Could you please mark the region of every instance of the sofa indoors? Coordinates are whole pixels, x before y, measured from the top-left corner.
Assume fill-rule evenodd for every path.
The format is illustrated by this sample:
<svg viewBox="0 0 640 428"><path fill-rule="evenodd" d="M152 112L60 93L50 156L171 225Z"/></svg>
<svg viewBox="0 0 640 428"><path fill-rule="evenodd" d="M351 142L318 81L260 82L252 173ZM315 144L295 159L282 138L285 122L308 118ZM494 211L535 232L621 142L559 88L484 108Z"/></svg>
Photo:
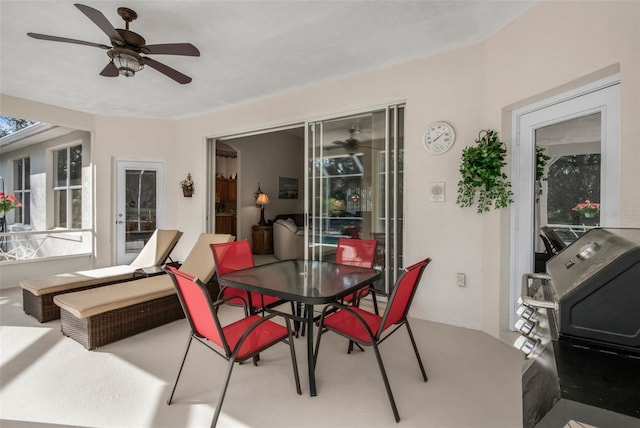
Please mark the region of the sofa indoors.
<svg viewBox="0 0 640 428"><path fill-rule="evenodd" d="M274 255L278 260L295 259L299 259L304 258L304 214L284 214L276 216L273 225L273 233Z"/></svg>

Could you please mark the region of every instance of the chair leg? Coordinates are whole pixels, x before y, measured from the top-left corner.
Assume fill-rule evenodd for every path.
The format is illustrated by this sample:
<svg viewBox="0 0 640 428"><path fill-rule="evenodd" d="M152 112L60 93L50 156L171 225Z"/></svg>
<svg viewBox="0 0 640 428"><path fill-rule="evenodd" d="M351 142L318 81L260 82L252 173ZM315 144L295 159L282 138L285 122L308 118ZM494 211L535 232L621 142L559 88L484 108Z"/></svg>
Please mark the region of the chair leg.
<svg viewBox="0 0 640 428"><path fill-rule="evenodd" d="M388 397L393 411L396 423L400 421L400 417L397 408L391 389L385 369L382 360L377 344L373 342L373 347L374 351L383 380Z"/></svg>
<svg viewBox="0 0 640 428"><path fill-rule="evenodd" d="M167 404L169 405L171 404L173 395L174 395L178 382L180 376L185 363L186 359L193 337L191 333L190 332L189 337L184 354L181 364L179 368L177 376L173 387L169 399L168 397Z"/></svg>
<svg viewBox="0 0 640 428"><path fill-rule="evenodd" d="M215 411L210 428L214 428L216 426L221 410L228 386L229 382L231 376L235 361L235 354L229 361L228 367L227 374Z"/></svg>
<svg viewBox="0 0 640 428"><path fill-rule="evenodd" d="M377 301L375 290L374 291L373 286L371 286L370 293L372 297L374 307L374 311L376 315L379 315L379 311Z"/></svg>
<svg viewBox="0 0 640 428"><path fill-rule="evenodd" d="M409 320L405 320L405 324L407 328L409 335L415 354L418 361L423 378L426 383L428 380L427 375L422 362L416 343L410 327L408 321Z"/></svg>
<svg viewBox="0 0 640 428"><path fill-rule="evenodd" d="M349 354L353 351L353 347L354 345L357 346L360 351L365 352L363 347L360 344L350 340L349 343L347 353Z"/></svg>
<svg viewBox="0 0 640 428"><path fill-rule="evenodd" d="M324 315L323 315L320 320L315 347L313 355L313 369L315 370L317 359L317 358L319 351L320 342L323 332L324 328L323 325L324 319Z"/></svg>
<svg viewBox="0 0 640 428"><path fill-rule="evenodd" d="M294 317L298 316L298 312L296 308L296 303L293 301L291 301L291 309L292 317ZM296 339L298 336L299 326L298 322L294 320L293 323L293 327L295 334Z"/></svg>
<svg viewBox="0 0 640 428"><path fill-rule="evenodd" d="M288 334L288 340L289 344L292 363L294 373L294 377L296 385L296 390L299 395L301 395L301 389L298 369L297 362L293 340L292 330L291 329L290 320L286 318L286 323Z"/></svg>
<svg viewBox="0 0 640 428"><path fill-rule="evenodd" d="M303 337L305 336L306 328L306 322L302 322L301 331L301 336ZM308 314L308 309L307 305L304 305L303 317L306 321Z"/></svg>

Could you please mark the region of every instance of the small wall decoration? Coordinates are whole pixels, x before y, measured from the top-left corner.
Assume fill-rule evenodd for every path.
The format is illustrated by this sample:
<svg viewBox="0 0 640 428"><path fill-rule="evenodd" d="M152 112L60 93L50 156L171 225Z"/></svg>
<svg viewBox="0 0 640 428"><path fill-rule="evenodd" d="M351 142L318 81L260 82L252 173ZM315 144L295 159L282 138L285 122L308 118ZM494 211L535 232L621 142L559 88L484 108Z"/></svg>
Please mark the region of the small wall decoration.
<svg viewBox="0 0 640 428"><path fill-rule="evenodd" d="M278 182L278 199L298 199L298 178L283 177L279 177Z"/></svg>
<svg viewBox="0 0 640 428"><path fill-rule="evenodd" d="M181 180L179 184L182 189L184 198L185 197L192 197L194 190L194 185L190 172L189 174L188 172L187 177L185 180Z"/></svg>

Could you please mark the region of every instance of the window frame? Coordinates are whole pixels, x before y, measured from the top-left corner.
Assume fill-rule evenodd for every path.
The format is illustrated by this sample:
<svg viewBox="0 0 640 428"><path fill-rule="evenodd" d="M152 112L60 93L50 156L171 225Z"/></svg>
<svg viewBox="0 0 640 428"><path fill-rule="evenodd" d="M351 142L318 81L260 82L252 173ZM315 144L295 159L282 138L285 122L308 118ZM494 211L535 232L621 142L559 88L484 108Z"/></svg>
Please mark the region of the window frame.
<svg viewBox="0 0 640 428"><path fill-rule="evenodd" d="M12 164L13 172L13 195L22 203L22 207L16 207L14 214L14 219L15 223L27 224L31 224L31 198L30 173L31 159L29 155L13 160ZM16 180L17 172L16 170L20 162L22 167L20 180ZM28 160L28 172L25 166L27 163Z"/></svg>
<svg viewBox="0 0 640 428"><path fill-rule="evenodd" d="M57 148L52 150L52 162L53 166L52 175L51 198L52 202L51 207L51 219L53 228L60 228L72 230L77 229L82 229L83 220L82 215L83 185L82 186L83 162L83 156L84 148L82 143L79 143ZM80 147L80 156L79 161L80 179L78 184L71 184L71 150L76 147ZM66 152L66 176L64 185L58 185L59 172L57 158L62 151ZM56 191L66 191L65 202L65 224L59 224L60 212L59 213L60 206L57 202ZM73 193L80 191L80 209L77 220L80 223L74 228L73 201Z"/></svg>

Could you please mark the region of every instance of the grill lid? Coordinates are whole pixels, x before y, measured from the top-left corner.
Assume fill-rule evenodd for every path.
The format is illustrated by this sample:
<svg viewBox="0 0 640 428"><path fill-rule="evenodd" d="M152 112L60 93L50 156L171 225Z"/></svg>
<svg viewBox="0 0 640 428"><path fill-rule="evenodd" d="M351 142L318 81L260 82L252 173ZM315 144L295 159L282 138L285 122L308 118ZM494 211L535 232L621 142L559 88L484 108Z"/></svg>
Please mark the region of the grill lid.
<svg viewBox="0 0 640 428"><path fill-rule="evenodd" d="M547 263L547 270L552 279L551 286L558 302L559 330L561 335L568 335L614 345L625 348L631 347L633 351L640 350L640 229L621 229L604 228L590 230Z"/></svg>
<svg viewBox="0 0 640 428"><path fill-rule="evenodd" d="M553 279L554 287L558 299L561 299L607 267L621 262L623 258L640 259L640 229L604 228L590 230L560 253L547 262L547 271Z"/></svg>

